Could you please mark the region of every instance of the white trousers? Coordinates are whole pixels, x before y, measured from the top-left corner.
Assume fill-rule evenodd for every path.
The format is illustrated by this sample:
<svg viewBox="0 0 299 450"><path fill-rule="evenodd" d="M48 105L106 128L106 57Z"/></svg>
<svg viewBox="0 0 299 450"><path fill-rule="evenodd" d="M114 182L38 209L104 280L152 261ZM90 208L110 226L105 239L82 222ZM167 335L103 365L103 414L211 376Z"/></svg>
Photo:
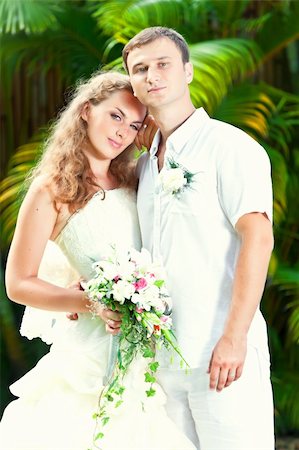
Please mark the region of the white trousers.
<svg viewBox="0 0 299 450"><path fill-rule="evenodd" d="M254 347L249 346L243 372L241 378L220 392L209 390L209 376L206 372L208 367L191 369L187 375L183 370L165 369L159 369L158 379L168 398L166 407L168 414L175 423L180 427L199 450L274 450L273 402L272 391L270 380L269 357Z"/></svg>

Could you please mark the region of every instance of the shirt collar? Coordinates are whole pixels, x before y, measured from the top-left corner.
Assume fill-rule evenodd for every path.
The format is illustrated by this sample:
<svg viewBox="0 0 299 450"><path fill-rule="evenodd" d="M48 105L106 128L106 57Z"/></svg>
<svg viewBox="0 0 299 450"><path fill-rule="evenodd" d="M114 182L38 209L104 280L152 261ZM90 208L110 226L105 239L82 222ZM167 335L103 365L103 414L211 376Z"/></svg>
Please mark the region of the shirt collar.
<svg viewBox="0 0 299 450"><path fill-rule="evenodd" d="M170 135L167 141L172 147L176 153L180 153L186 143L194 134L198 132L198 131L209 118L209 117L205 110L201 106L201 108L195 110L193 114L178 128Z"/></svg>
<svg viewBox="0 0 299 450"><path fill-rule="evenodd" d="M150 156L151 158L155 156L158 150L160 140L161 136L161 133L159 129L158 129L155 135L151 145L150 152L149 150Z"/></svg>
<svg viewBox="0 0 299 450"><path fill-rule="evenodd" d="M190 137L194 135L203 124L205 122L209 119L209 116L202 107L195 110L193 114L178 128L171 134L167 140L167 144L171 146L178 154L190 138ZM155 135L149 152L151 157L155 156L158 150L161 134L160 130L158 130Z"/></svg>

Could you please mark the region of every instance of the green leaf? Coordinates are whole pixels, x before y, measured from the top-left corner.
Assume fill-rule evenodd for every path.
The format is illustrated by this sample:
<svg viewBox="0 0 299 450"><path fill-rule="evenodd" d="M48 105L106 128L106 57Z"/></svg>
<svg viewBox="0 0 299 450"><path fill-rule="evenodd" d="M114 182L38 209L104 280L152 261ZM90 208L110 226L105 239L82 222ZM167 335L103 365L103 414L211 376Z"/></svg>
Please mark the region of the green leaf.
<svg viewBox="0 0 299 450"><path fill-rule="evenodd" d="M95 436L94 440L96 441L103 438L104 437L104 433L100 432Z"/></svg>
<svg viewBox="0 0 299 450"><path fill-rule="evenodd" d="M149 364L149 367L152 372L156 372L159 366L159 362L153 362Z"/></svg>
<svg viewBox="0 0 299 450"><path fill-rule="evenodd" d="M116 394L120 396L124 393L125 389L125 387L123 386L118 386L120 387L116 390L115 391Z"/></svg>
<svg viewBox="0 0 299 450"><path fill-rule="evenodd" d="M150 389L146 391L147 398L148 397L153 397L155 395L156 391L152 388L150 388Z"/></svg>
<svg viewBox="0 0 299 450"><path fill-rule="evenodd" d="M105 417L102 419L102 423L104 427L108 422L110 419L109 417Z"/></svg>
<svg viewBox="0 0 299 450"><path fill-rule="evenodd" d="M149 372L147 372L144 374L145 378L145 382L152 383L154 383L156 380L156 378L152 376Z"/></svg>
<svg viewBox="0 0 299 450"><path fill-rule="evenodd" d="M149 348L146 348L143 353L143 357L148 358L153 358L155 355L154 351Z"/></svg>

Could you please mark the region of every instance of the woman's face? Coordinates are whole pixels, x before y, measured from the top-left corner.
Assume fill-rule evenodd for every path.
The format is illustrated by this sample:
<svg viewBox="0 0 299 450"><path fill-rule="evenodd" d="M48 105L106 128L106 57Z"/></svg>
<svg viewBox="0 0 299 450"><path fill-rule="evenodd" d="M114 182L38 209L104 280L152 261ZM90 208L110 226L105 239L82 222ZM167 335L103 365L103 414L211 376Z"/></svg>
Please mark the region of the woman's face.
<svg viewBox="0 0 299 450"><path fill-rule="evenodd" d="M146 108L129 92L125 90L113 92L108 98L97 105L87 104L83 107L82 118L87 122L87 147L86 151L88 155L99 160L111 160L115 158L129 146L134 140L141 126L146 114Z"/></svg>

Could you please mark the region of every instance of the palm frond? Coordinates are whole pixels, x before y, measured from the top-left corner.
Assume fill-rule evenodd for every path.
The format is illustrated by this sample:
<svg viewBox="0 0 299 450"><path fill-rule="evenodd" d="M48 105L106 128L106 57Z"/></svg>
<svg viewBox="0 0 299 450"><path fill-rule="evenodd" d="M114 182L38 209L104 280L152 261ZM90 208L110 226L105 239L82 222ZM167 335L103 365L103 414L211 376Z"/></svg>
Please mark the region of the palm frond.
<svg viewBox="0 0 299 450"><path fill-rule="evenodd" d="M0 184L0 210L2 237L1 245L4 247L8 246L13 236L17 216L24 192L24 182L28 174L33 167L37 159L41 145L41 135L37 135L31 143L19 147L11 159L8 171L7 176Z"/></svg>
<svg viewBox="0 0 299 450"><path fill-rule="evenodd" d="M2 73L6 75L0 79L3 87L6 92L10 92L14 74L20 67L25 62L29 74L37 70L45 73L55 67L59 67L62 79L67 84L72 84L79 78L88 76L102 65L102 49L105 42L98 29L95 22L90 16L87 11L81 10L71 4L57 15L57 20L58 26L54 33L50 28L46 30L40 35L33 34L27 35L20 33L13 36L5 34L2 38L2 45L0 49L0 64L2 68Z"/></svg>
<svg viewBox="0 0 299 450"><path fill-rule="evenodd" d="M20 31L24 31L26 33L40 33L50 28L55 28L57 25L57 15L63 8L63 2L56 0L46 0L42 1L38 0L1 0L0 7L0 33L9 33L14 34Z"/></svg>
<svg viewBox="0 0 299 450"><path fill-rule="evenodd" d="M272 115L270 119L270 129L269 138L279 146L288 156L289 152L289 144L293 137L294 132L299 123L299 96L275 88L269 85L263 84L262 88L272 99L276 106L275 110L275 114Z"/></svg>
<svg viewBox="0 0 299 450"><path fill-rule="evenodd" d="M272 377L272 381L274 389L275 419L277 431L295 431L299 429L299 410L298 406L299 402L299 395L298 372L295 370L286 369L285 365L284 367L273 371Z"/></svg>
<svg viewBox="0 0 299 450"><path fill-rule="evenodd" d="M191 86L191 95L195 105L199 105L204 106L211 114L223 99L234 82L236 83L245 79L251 71L255 70L259 61L260 53L259 49L253 41L235 38L229 38L220 40L208 41L197 44L192 44L190 47L191 59L194 66L194 80Z"/></svg>
<svg viewBox="0 0 299 450"><path fill-rule="evenodd" d="M287 2L285 1L280 1L276 2L272 2L271 6L272 10L270 19L265 22L263 27L258 32L256 35L256 41L263 51L264 53L264 60L271 58L276 53L289 44L299 38L299 29L298 25L299 21L299 1L293 1Z"/></svg>
<svg viewBox="0 0 299 450"><path fill-rule="evenodd" d="M293 240L297 238L297 244L299 240L298 236L299 228L299 208L294 205L298 205L299 180L299 175L298 177L299 169L299 148L294 148L292 152L292 157L290 162L293 166L293 169L289 169L289 179L288 183L287 190L289 201L290 206L288 212L287 223L292 226L291 228L293 236ZM296 230L298 234L294 235L294 230ZM299 257L299 253L297 253L297 260Z"/></svg>
<svg viewBox="0 0 299 450"><path fill-rule="evenodd" d="M288 321L288 329L289 333L288 333L291 339L294 343L299 344L299 282L298 280L297 293L297 299L289 303L287 307L291 310ZM299 280L299 269L298 267L297 276Z"/></svg>
<svg viewBox="0 0 299 450"><path fill-rule="evenodd" d="M281 265L278 269L272 281L272 284L278 286L280 291L285 291L286 293L290 293L295 292L299 296L299 267L295 268L288 267L283 265Z"/></svg>
<svg viewBox="0 0 299 450"><path fill-rule="evenodd" d="M266 22L272 17L272 12L268 12L258 17L248 19L246 18L239 18L233 23L232 24L232 30L234 30L234 32L241 31L244 33L250 34L255 33L259 31L264 27Z"/></svg>
<svg viewBox="0 0 299 450"><path fill-rule="evenodd" d="M226 30L227 26L231 27L232 24L243 15L251 0L231 0L228 2L224 2L216 0L211 0L211 4L213 5L213 11L216 16L219 23L219 28Z"/></svg>
<svg viewBox="0 0 299 450"><path fill-rule="evenodd" d="M299 124L299 96L292 95L262 83L258 85L251 85L247 84L232 88L214 113L214 117L232 124L242 129L250 134L261 143L268 153L272 164L272 172L274 191L274 218L275 224L279 224L285 216L287 205L287 188L290 181L289 171L287 165L290 152L290 145L296 128Z"/></svg>
<svg viewBox="0 0 299 450"><path fill-rule="evenodd" d="M258 140L264 140L269 137L269 121L275 112L276 108L275 104L269 95L265 91L262 85L254 85L245 83L230 90L219 106L214 112L214 117L218 119L232 124L242 129Z"/></svg>
<svg viewBox="0 0 299 450"><path fill-rule="evenodd" d="M299 422L298 397L299 393L298 386L298 372L299 350L298 345L291 343L287 345L285 340L282 338L283 334L278 331L277 327L269 326L268 328L271 353L271 376L273 387L275 411L275 426L276 434L286 434L298 429ZM280 308L280 315L282 311Z"/></svg>
<svg viewBox="0 0 299 450"><path fill-rule="evenodd" d="M265 142L260 142L263 146L267 152L271 162L272 171L273 193L273 215L275 227L279 224L284 220L287 213L287 206L288 202L287 193L287 188L289 176L288 171L288 166L286 161L283 157L279 150L270 146Z"/></svg>
<svg viewBox="0 0 299 450"><path fill-rule="evenodd" d="M182 22L187 11L186 4L183 0L107 0L99 0L96 2L90 1L90 6L93 11L93 15L106 35L113 37L114 42L124 44L132 37L144 28L158 25L169 26L173 28L179 29Z"/></svg>

